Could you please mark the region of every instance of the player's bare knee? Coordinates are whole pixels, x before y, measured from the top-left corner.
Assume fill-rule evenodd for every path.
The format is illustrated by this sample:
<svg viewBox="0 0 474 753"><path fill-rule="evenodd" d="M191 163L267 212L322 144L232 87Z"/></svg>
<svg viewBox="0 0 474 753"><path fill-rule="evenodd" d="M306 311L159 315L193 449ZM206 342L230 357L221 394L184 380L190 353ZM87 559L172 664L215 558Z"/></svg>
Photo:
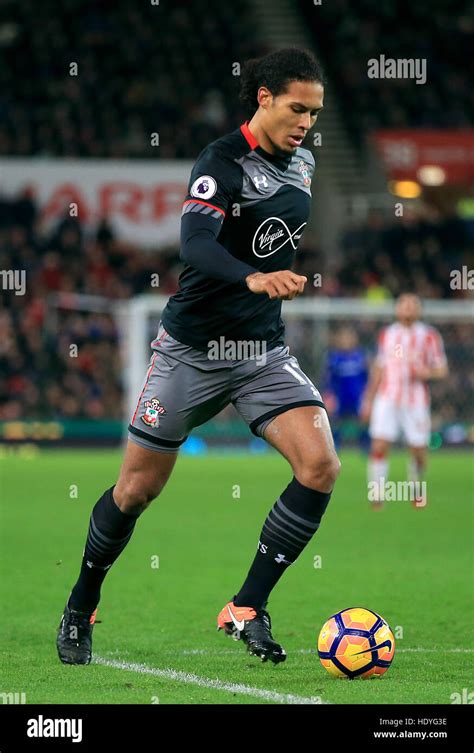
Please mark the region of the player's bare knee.
<svg viewBox="0 0 474 753"><path fill-rule="evenodd" d="M134 474L124 480L119 481L114 490L114 498L121 511L126 513L141 514L160 493L166 482L159 477L149 477L138 474Z"/></svg>
<svg viewBox="0 0 474 753"><path fill-rule="evenodd" d="M332 452L324 455L315 457L307 460L297 469L296 476L303 485L319 491L328 491L332 489L341 470L341 463L336 453Z"/></svg>
<svg viewBox="0 0 474 753"><path fill-rule="evenodd" d="M388 453L388 443L384 440L373 440L371 447L371 456L375 459L379 459L381 460L385 458Z"/></svg>
<svg viewBox="0 0 474 753"><path fill-rule="evenodd" d="M323 463L321 471L324 481L324 488L332 488L336 481L341 469L341 462L339 458L336 453L331 453L330 457Z"/></svg>

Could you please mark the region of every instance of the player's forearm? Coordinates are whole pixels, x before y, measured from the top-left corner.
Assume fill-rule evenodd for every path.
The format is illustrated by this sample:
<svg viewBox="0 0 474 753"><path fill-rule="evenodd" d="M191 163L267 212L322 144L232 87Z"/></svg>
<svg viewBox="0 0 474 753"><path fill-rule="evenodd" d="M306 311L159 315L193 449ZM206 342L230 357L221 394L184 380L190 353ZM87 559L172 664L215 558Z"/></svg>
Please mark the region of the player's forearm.
<svg viewBox="0 0 474 753"><path fill-rule="evenodd" d="M194 268L211 278L232 282L242 282L245 286L245 279L248 275L256 273L258 270L241 261L228 252L215 238L211 232L204 229L190 237L182 238L180 258Z"/></svg>
<svg viewBox="0 0 474 753"><path fill-rule="evenodd" d="M369 378L369 382L366 388L363 398L363 402L370 402L373 400L382 380L382 369L379 367L373 367Z"/></svg>
<svg viewBox="0 0 474 753"><path fill-rule="evenodd" d="M442 366L444 367L440 367L428 369L426 371L422 376L423 381L432 381L439 380L443 379L448 376L449 370L447 366Z"/></svg>
<svg viewBox="0 0 474 753"><path fill-rule="evenodd" d="M444 366L433 370L434 372L432 379L442 379L446 378L449 374L449 369L448 365Z"/></svg>

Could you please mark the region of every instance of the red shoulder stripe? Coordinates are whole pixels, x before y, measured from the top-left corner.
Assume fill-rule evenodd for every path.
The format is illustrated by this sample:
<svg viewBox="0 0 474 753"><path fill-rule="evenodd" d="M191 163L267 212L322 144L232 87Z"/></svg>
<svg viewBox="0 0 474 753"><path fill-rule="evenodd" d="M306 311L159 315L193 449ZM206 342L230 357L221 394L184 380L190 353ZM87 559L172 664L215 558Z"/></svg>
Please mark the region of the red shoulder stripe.
<svg viewBox="0 0 474 753"><path fill-rule="evenodd" d="M201 200L195 199L189 199L189 200L184 201L183 206L190 203L198 203L203 205L208 206L223 214L225 217L225 211L218 207L207 202Z"/></svg>

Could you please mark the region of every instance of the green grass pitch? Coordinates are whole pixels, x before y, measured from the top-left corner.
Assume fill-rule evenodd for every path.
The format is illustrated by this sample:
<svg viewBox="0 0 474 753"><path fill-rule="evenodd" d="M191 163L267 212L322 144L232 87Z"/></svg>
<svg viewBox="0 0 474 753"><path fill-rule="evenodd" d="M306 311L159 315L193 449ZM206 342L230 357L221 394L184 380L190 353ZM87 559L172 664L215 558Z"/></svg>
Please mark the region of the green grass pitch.
<svg viewBox="0 0 474 753"><path fill-rule="evenodd" d="M356 451L341 451L342 471L320 530L294 565L288 569L271 595L269 606L275 638L287 648L287 662L273 667L247 655L244 646L216 631L216 615L242 583L254 554L264 517L293 474L278 453L181 456L164 491L140 519L131 542L106 578L94 634L95 662L87 667L62 666L56 655L55 636L63 606L78 573L90 511L100 493L114 483L122 455L118 451L42 451L28 459L6 452L0 457L1 537L1 645L3 669L0 692L24 692L28 703L233 704L303 702L317 699L329 703L451 703L451 694L471 689L472 655L472 460L467 452L438 451L431 453L427 484L429 502L426 509L414 510L409 502L389 502L381 513L367 509L364 456ZM324 621L336 611L352 606L366 606L381 614L399 636L392 668L380 679L348 681L330 677L321 666L316 651L317 635ZM398 452L392 456L391 480L404 480L406 454ZM76 485L77 498L69 494Z"/></svg>

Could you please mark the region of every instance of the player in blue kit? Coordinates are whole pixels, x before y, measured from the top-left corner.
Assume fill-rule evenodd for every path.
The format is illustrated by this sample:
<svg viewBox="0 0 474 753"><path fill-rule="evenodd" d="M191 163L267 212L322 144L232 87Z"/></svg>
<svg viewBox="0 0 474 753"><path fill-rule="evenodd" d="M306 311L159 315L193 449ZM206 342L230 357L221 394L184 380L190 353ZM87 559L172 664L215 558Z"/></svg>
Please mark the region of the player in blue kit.
<svg viewBox="0 0 474 753"><path fill-rule="evenodd" d="M357 335L353 328L345 326L340 328L336 335L334 346L328 352L326 367L326 388L328 392L325 397L328 404L328 394L334 403L333 432L336 446L339 446L342 423L351 421L358 427L357 432L361 440L363 431L360 427L359 413L368 377L368 370L367 357L363 348L359 345Z"/></svg>
<svg viewBox="0 0 474 753"><path fill-rule="evenodd" d="M79 578L66 605L57 636L58 655L65 664L90 663L92 630L104 577L132 535L138 517L160 493L169 478L181 446L193 428L207 421L231 402L256 436L261 436L281 453L293 470L293 478L269 512L259 538L256 554L243 584L218 614L217 627L245 642L250 653L275 663L286 660L285 649L272 637L270 616L265 608L274 585L311 540L326 509L340 466L321 395L285 344L280 302L302 294L307 278L291 271L298 243L308 219L311 200L310 187L315 165L312 153L301 145L323 107L323 76L313 55L298 49L284 49L247 63L242 72L241 98L253 117L206 147L198 157L191 174L181 218L181 257L184 263L177 292L169 299L163 313L149 366L129 427L129 439L118 481L103 494L93 509Z"/></svg>

